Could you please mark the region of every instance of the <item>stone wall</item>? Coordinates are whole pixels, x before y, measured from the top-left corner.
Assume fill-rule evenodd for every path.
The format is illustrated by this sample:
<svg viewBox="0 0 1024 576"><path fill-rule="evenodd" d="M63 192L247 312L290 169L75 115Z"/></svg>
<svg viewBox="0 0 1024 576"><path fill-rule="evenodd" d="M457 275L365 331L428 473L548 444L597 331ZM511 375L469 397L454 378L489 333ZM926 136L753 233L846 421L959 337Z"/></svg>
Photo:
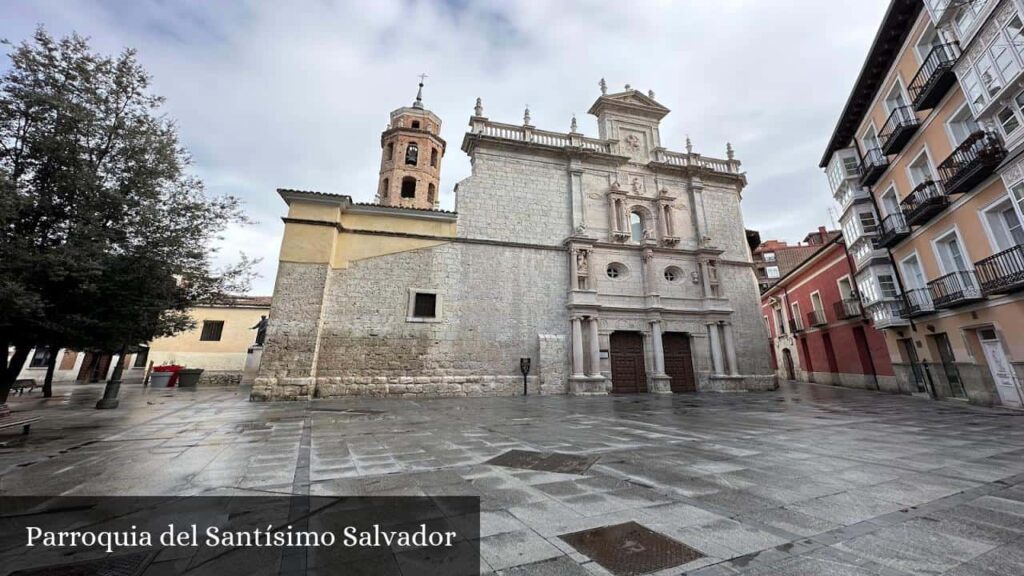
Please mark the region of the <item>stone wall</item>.
<svg viewBox="0 0 1024 576"><path fill-rule="evenodd" d="M565 161L479 150L474 154L472 175L459 183L456 199L456 210L459 214L458 237L558 246L571 232L571 198Z"/></svg>
<svg viewBox="0 0 1024 576"><path fill-rule="evenodd" d="M513 395L523 393L518 359L529 356L536 367L552 366L549 349L546 363L541 357L540 335L564 338L569 325L564 284L550 279L568 277L566 254L560 251L460 243L449 244L353 262L349 269L332 271L324 311L314 393L318 397L349 395ZM439 322L408 322L409 289L437 290L442 315ZM560 376L533 372L538 390L547 393L563 392L565 387L554 384Z"/></svg>
<svg viewBox="0 0 1024 576"><path fill-rule="evenodd" d="M289 399L308 398L311 391L311 378L316 350L321 308L328 272L327 264L308 264L280 262L275 287L266 340L259 375L254 382L252 396L254 400Z"/></svg>

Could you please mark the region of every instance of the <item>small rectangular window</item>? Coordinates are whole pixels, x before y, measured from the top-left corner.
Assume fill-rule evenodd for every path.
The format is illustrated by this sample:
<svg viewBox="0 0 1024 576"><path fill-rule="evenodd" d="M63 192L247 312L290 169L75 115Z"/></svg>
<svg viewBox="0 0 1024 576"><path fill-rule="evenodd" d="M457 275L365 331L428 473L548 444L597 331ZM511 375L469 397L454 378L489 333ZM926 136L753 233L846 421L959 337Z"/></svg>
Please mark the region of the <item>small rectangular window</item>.
<svg viewBox="0 0 1024 576"><path fill-rule="evenodd" d="M1003 130L1005 136L1009 136L1020 127L1020 123L1014 111L1011 107L1007 106L1000 110L997 114L997 118Z"/></svg>
<svg viewBox="0 0 1024 576"><path fill-rule="evenodd" d="M765 270L767 278L779 278L780 274L778 266L768 266Z"/></svg>
<svg viewBox="0 0 1024 576"><path fill-rule="evenodd" d="M768 252L764 253L764 260L767 262L775 262L776 260L776 254L773 252Z"/></svg>
<svg viewBox="0 0 1024 576"><path fill-rule="evenodd" d="M200 341L220 341L221 339L224 325L224 321L215 321L206 320L203 323Z"/></svg>
<svg viewBox="0 0 1024 576"><path fill-rule="evenodd" d="M41 368L46 367L50 356L48 348L42 347L38 347L34 349L29 368Z"/></svg>
<svg viewBox="0 0 1024 576"><path fill-rule="evenodd" d="M436 318L436 294L424 293L418 293L415 295L414 308L414 316L422 318Z"/></svg>
<svg viewBox="0 0 1024 576"><path fill-rule="evenodd" d="M148 361L148 357L149 347L142 347L136 352L133 368L145 368Z"/></svg>

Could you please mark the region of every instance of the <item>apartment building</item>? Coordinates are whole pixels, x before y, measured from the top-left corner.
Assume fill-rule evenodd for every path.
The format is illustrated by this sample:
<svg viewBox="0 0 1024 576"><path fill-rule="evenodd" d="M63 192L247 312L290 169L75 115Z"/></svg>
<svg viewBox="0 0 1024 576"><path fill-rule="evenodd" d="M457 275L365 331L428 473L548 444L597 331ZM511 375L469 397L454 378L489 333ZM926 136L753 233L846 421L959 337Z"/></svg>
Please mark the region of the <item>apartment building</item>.
<svg viewBox="0 0 1024 576"><path fill-rule="evenodd" d="M824 227L819 227L817 231L809 233L802 242L792 246L786 241L774 239L761 242L752 247L752 259L760 291L763 293L780 279L798 266L825 244L840 233L836 231L829 231Z"/></svg>
<svg viewBox="0 0 1024 576"><path fill-rule="evenodd" d="M859 388L898 392L899 388L888 354L884 335L870 325L865 318L854 280L854 266L840 234L832 234L827 240L812 247L813 252L762 294L762 314L771 342L773 365L779 378Z"/></svg>
<svg viewBox="0 0 1024 576"><path fill-rule="evenodd" d="M877 329L882 330L901 390L981 404L1021 407L1024 366L1024 218L1020 203L1024 195L1024 0L892 0L821 161L841 215L841 228L854 262L856 283L865 309Z"/></svg>

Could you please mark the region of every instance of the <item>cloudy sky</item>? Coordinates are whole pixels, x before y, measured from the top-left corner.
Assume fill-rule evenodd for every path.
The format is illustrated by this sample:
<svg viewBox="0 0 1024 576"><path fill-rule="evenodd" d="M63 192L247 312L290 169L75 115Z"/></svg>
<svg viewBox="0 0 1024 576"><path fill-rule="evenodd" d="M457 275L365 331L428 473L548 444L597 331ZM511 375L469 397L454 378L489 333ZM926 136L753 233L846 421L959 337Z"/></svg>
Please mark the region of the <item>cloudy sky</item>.
<svg viewBox="0 0 1024 576"><path fill-rule="evenodd" d="M571 116L577 114L582 132L596 136L595 122L584 113L599 94L598 81L604 76L613 92L627 83L642 90L654 89L657 99L673 111L662 123L663 146L681 151L688 133L698 153L722 157L731 140L751 182L744 194L745 225L767 237L796 241L820 224L829 225L830 194L817 164L889 0L632 0L494 0L230 1L182 0L15 0L0 2L0 37L20 42L40 23L57 36L75 31L92 38L95 49L111 53L132 46L155 79L155 92L167 97L166 112L179 120L181 136L210 192L241 196L256 224L228 232L220 258L235 259L240 251L263 259L253 293L268 294L272 291L285 207L274 189L288 187L349 194L358 201L372 200L377 182L379 139L390 110L413 102L418 73L428 73L424 102L446 122L441 134L449 143L442 176L442 207L452 208L454 184L469 174L468 158L458 149L476 98L481 96L488 118L518 123L528 103L534 126L567 132Z"/></svg>

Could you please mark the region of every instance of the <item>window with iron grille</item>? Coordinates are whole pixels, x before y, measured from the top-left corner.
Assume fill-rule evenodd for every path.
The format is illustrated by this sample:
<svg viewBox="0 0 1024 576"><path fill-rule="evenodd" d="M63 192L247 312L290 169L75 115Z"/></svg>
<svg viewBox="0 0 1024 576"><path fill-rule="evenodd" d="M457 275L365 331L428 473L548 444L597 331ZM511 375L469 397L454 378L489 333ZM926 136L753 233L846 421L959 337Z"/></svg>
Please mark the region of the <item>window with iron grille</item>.
<svg viewBox="0 0 1024 576"><path fill-rule="evenodd" d="M224 321L217 321L206 320L203 323L200 341L220 341L221 339L224 325Z"/></svg>
<svg viewBox="0 0 1024 576"><path fill-rule="evenodd" d="M47 347L38 347L34 349L29 368L41 368L46 367L50 355Z"/></svg>

